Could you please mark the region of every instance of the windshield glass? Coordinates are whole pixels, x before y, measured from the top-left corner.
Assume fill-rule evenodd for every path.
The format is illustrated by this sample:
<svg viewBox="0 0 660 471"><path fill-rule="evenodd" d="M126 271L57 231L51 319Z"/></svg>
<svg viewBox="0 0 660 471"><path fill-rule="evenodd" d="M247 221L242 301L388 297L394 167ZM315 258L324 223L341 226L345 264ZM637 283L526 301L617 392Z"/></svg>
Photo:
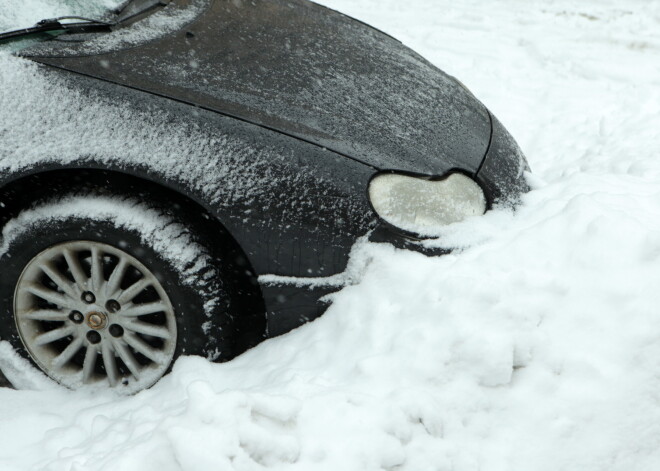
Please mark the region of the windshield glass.
<svg viewBox="0 0 660 471"><path fill-rule="evenodd" d="M92 18L105 19L114 11L126 5L126 0L61 0L57 1L39 0L3 0L2 16L0 14L0 32L12 31L34 27L38 22L46 18L53 18L73 16L80 16ZM16 52L60 35L65 32L63 29L49 31L35 32L17 38L0 40L0 51L7 52ZM69 20L70 24L76 20Z"/></svg>
<svg viewBox="0 0 660 471"><path fill-rule="evenodd" d="M48 32L39 32L33 33L14 39L0 39L0 48L9 52L16 52L34 45L38 42L54 38L64 31L50 31Z"/></svg>
<svg viewBox="0 0 660 471"><path fill-rule="evenodd" d="M42 19L74 15L102 19L108 12L123 6L126 0L2 0L0 19L0 32L9 31L32 26Z"/></svg>
<svg viewBox="0 0 660 471"><path fill-rule="evenodd" d="M174 1L162 0L136 0L130 3L120 3L119 7L93 18L97 21L91 23L82 21L71 27L70 34L60 34L57 41L43 41L44 37L37 43L25 43L20 46L22 55L26 57L70 57L101 54L114 52L156 40L173 33L194 21L209 7L211 0L178 0ZM62 20L65 27L69 27L69 21L78 21L71 19ZM103 31L113 31L104 35ZM81 19L82 14L75 17ZM0 43L0 49L4 48Z"/></svg>

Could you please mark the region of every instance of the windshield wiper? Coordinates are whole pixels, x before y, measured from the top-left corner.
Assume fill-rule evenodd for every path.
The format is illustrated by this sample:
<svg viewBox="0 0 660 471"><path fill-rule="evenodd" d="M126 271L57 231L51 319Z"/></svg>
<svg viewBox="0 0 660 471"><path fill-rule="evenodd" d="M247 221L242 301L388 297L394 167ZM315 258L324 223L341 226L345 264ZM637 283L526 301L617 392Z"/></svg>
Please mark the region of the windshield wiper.
<svg viewBox="0 0 660 471"><path fill-rule="evenodd" d="M22 39L27 36L45 33L67 33L71 34L78 33L105 32L110 32L116 24L77 16L65 16L56 18L42 20L32 27L1 33L0 34L0 42ZM68 23L62 23L61 20L79 20L78 22Z"/></svg>
<svg viewBox="0 0 660 471"><path fill-rule="evenodd" d="M55 36L66 33L71 34L81 33L110 32L117 28L127 26L160 8L166 7L171 0L130 0L120 10L115 12L116 21L109 22L78 16L64 16L56 18L42 20L32 27L0 33L0 43L18 41L29 36L35 36L48 35ZM61 22L64 20L79 20L76 22Z"/></svg>

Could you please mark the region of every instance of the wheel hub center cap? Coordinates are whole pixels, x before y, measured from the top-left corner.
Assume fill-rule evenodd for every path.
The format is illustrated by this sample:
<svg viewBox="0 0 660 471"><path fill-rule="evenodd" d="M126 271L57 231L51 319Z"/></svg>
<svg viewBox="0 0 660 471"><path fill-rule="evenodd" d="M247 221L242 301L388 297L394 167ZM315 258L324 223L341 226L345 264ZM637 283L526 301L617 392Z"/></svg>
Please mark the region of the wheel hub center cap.
<svg viewBox="0 0 660 471"><path fill-rule="evenodd" d="M88 312L86 321L89 327L96 330L99 330L105 327L107 323L107 317L104 313L93 311L89 313Z"/></svg>

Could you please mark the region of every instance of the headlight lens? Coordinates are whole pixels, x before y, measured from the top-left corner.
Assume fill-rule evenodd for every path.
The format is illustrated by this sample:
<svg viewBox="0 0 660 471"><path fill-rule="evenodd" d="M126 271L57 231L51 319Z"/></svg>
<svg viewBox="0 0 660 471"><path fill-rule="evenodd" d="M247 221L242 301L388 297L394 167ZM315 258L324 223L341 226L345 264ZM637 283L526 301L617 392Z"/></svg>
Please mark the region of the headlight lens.
<svg viewBox="0 0 660 471"><path fill-rule="evenodd" d="M398 174L382 174L372 179L369 188L369 197L374 208L380 217L397 228L422 235L433 235L445 225L461 221L468 217L483 214L486 209L486 198L481 188L474 180L460 173L453 173L442 180L430 180Z"/></svg>

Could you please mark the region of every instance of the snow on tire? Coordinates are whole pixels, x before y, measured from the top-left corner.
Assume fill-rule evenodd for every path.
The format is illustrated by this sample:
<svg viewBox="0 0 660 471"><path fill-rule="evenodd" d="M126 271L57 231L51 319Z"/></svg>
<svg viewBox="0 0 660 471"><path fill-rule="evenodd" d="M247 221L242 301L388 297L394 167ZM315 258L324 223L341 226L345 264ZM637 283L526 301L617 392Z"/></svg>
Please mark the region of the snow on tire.
<svg viewBox="0 0 660 471"><path fill-rule="evenodd" d="M87 194L72 195L32 205L4 226L0 247L0 265L3 269L0 285L0 339L8 341L19 354L30 360L48 376L64 386L75 389L85 386L112 387L122 392L133 393L149 387L169 371L174 360L182 354L194 354L211 357L223 350L231 350L231 338L221 332L230 332L229 301L221 282L223 277L209 249L195 237L194 224L165 209L135 199Z"/></svg>

